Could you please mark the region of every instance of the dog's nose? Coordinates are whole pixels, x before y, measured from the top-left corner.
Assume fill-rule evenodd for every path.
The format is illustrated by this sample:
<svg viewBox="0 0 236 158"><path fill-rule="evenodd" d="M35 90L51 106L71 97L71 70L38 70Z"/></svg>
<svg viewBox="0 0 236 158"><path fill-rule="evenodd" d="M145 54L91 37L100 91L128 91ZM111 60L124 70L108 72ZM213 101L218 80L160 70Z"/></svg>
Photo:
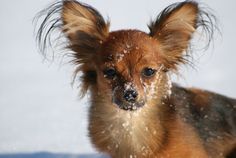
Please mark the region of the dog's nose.
<svg viewBox="0 0 236 158"><path fill-rule="evenodd" d="M127 90L126 92L125 90L124 96L123 96L126 101L129 102L135 102L138 95L138 93L134 90Z"/></svg>

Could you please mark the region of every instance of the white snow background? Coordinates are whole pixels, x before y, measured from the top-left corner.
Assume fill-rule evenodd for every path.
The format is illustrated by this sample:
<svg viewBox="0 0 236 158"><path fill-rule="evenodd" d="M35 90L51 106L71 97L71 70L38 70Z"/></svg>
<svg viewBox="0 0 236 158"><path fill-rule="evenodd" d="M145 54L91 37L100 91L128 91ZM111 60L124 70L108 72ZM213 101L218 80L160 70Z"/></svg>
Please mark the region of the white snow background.
<svg viewBox="0 0 236 158"><path fill-rule="evenodd" d="M74 157L98 157L98 155L92 155L97 152L91 145L87 136L87 111L89 106L86 99L81 101L78 97L78 90L70 86L73 69L69 64L63 64L43 62L43 58L38 52L33 34L34 28L32 21L37 12L49 5L53 1L47 0L23 0L17 1L1 0L0 3L0 158L15 157L29 158ZM236 1L232 0L223 1L209 0L203 1L214 10L220 24L222 32L222 37L218 36L215 42L214 48L199 55L200 59L196 63L196 70L189 68L182 68L183 77L174 80L186 86L190 86L199 87L227 95L227 96L236 97L236 54L235 50L236 22ZM98 9L104 17L110 17L111 23L111 30L127 28L135 28L148 31L146 24L160 12L160 11L173 2L179 2L176 0L118 0L101 1L87 0L82 2L87 3Z"/></svg>

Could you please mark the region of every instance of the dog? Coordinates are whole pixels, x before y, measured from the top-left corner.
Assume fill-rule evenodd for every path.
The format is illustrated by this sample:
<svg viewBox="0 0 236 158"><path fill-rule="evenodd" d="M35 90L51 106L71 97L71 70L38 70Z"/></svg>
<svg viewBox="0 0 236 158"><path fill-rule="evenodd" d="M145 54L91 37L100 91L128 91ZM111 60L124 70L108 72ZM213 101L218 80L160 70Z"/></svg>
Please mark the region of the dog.
<svg viewBox="0 0 236 158"><path fill-rule="evenodd" d="M184 1L173 4L164 9L148 26L151 32L147 33L132 29L113 31L109 31L110 22L105 20L96 9L86 4L72 0L58 1L39 14L44 15L44 19L39 27L37 37L42 53L56 40L50 40L53 31L59 31L66 40L66 46L71 52L75 69L75 74L80 74L82 97L86 94L90 95L89 126L89 136L95 148L99 151L105 153L114 158L230 158L236 157L236 100L219 94L196 88L184 88L170 80L170 74L178 72L179 65L189 63L187 56L191 56L191 42L197 31L204 32L208 35L209 39L208 43L217 27L214 23L216 18L209 12L203 9L197 1Z"/></svg>

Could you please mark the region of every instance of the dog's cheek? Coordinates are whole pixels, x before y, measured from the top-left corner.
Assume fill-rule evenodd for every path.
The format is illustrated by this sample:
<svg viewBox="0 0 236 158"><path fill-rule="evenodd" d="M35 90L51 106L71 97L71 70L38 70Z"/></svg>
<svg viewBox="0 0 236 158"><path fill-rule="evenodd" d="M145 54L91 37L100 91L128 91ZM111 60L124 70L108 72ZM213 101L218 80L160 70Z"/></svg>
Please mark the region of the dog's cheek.
<svg viewBox="0 0 236 158"><path fill-rule="evenodd" d="M124 91L121 87L117 86L115 86L115 88L114 86L111 94L112 96L112 102L118 105L121 105L123 101L123 96L122 98L123 94L123 90Z"/></svg>
<svg viewBox="0 0 236 158"><path fill-rule="evenodd" d="M145 94L147 98L147 101L155 100L159 99L160 96L165 95L166 92L169 86L168 85L168 75L166 73L162 72L158 72L155 77L154 77L150 79L144 80L144 82L143 82Z"/></svg>

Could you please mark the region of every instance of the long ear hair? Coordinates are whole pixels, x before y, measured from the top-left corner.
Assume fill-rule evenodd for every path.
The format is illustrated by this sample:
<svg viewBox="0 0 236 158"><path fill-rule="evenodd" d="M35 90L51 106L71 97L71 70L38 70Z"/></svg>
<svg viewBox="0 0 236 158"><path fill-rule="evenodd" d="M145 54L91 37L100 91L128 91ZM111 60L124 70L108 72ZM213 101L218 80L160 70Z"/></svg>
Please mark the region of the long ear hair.
<svg viewBox="0 0 236 158"><path fill-rule="evenodd" d="M93 61L103 42L105 41L109 34L109 22L104 20L104 19L98 11L92 7L86 4L81 3L74 0L63 0L55 3L38 13L36 22L38 22L38 19L43 18L41 23L38 28L38 31L36 37L40 50L45 57L47 56L47 48L57 46L56 42L64 41L64 47L72 51L72 62L76 65L76 69L75 74L82 72L82 85L81 89L82 91L82 95L86 92L90 85L96 83L96 73Z"/></svg>
<svg viewBox="0 0 236 158"><path fill-rule="evenodd" d="M179 64L183 63L184 64L188 63L189 61L187 57L189 56L189 51L191 51L191 43L190 41L197 30L199 30L201 35L203 35L206 39L205 49L208 47L213 37L215 30L220 31L216 25L217 21L214 15L207 11L207 8L203 8L199 6L199 4L195 1L188 0L183 2L173 4L164 9L157 17L156 20L152 21L148 26L150 30L150 36L156 38L160 43L161 48L165 67L168 69L176 71Z"/></svg>

